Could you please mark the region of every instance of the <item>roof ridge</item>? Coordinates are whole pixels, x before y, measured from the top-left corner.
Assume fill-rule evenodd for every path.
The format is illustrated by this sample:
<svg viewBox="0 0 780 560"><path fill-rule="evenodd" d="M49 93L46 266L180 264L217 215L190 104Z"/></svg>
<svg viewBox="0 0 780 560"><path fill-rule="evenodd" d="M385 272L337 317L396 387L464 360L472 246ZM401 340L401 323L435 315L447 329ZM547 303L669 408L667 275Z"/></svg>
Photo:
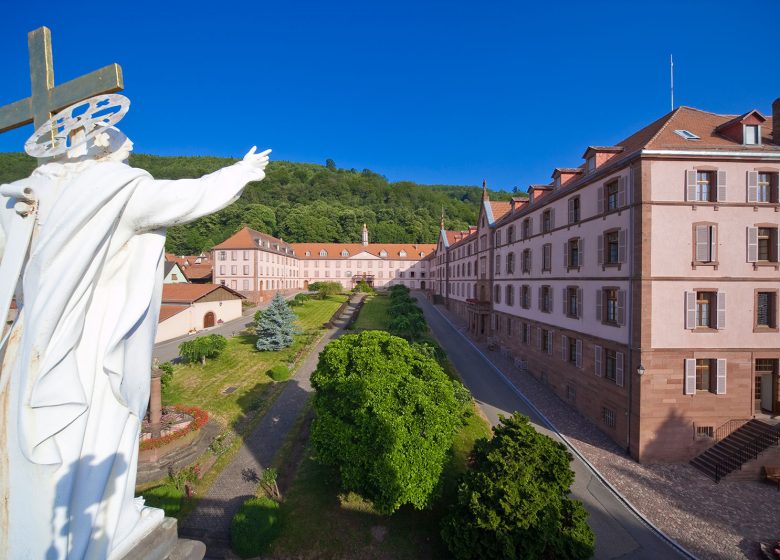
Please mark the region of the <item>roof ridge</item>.
<svg viewBox="0 0 780 560"><path fill-rule="evenodd" d="M668 117L662 126L658 130L642 147L643 148L650 146L667 127L674 118L683 108L687 108L687 106L682 106L682 105L667 114Z"/></svg>

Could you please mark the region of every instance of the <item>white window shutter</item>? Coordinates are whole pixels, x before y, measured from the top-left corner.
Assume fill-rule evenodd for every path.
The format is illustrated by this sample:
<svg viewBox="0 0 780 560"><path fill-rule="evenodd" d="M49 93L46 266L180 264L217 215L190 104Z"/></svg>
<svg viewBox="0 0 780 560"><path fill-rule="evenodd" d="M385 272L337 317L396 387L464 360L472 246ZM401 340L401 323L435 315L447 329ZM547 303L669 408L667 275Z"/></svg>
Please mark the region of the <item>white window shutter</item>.
<svg viewBox="0 0 780 560"><path fill-rule="evenodd" d="M550 287L549 290L549 307L548 312L552 313L554 308L554 295L552 292L552 287Z"/></svg>
<svg viewBox="0 0 780 560"><path fill-rule="evenodd" d="M685 328L691 330L695 328L696 322L696 292L685 292L685 301L686 311Z"/></svg>
<svg viewBox="0 0 780 560"><path fill-rule="evenodd" d="M747 171L747 202L757 202L758 198L758 172L754 171Z"/></svg>
<svg viewBox="0 0 780 560"><path fill-rule="evenodd" d="M566 335L562 335L561 338L561 359L564 361L568 361L567 351L568 349L568 338Z"/></svg>
<svg viewBox="0 0 780 560"><path fill-rule="evenodd" d="M709 226L710 252L709 254L710 262L717 262L718 258L717 243L717 225Z"/></svg>
<svg viewBox="0 0 780 560"><path fill-rule="evenodd" d="M576 355L575 357L576 361L575 366L581 369L582 367L582 341L578 338L575 343L575 347Z"/></svg>
<svg viewBox="0 0 780 560"><path fill-rule="evenodd" d="M624 386L624 354L621 352L616 352L616 384L619 388Z"/></svg>
<svg viewBox="0 0 780 560"><path fill-rule="evenodd" d="M599 288L596 293L596 317L597 321L602 321L602 308L603 290Z"/></svg>
<svg viewBox="0 0 780 560"><path fill-rule="evenodd" d="M622 326L625 322L625 290L618 290L617 297L617 323Z"/></svg>
<svg viewBox="0 0 780 560"><path fill-rule="evenodd" d="M622 208L626 205L626 201L627 177L625 176L620 176L618 183L618 207Z"/></svg>
<svg viewBox="0 0 780 560"><path fill-rule="evenodd" d="M584 263L584 239L585 238L581 237L578 240L578 257L577 266L582 266Z"/></svg>
<svg viewBox="0 0 780 560"><path fill-rule="evenodd" d="M602 347L599 345L594 345L594 369L595 375L601 377L602 375L601 363L602 351Z"/></svg>
<svg viewBox="0 0 780 560"><path fill-rule="evenodd" d="M726 386L727 368L726 359L717 359L716 388L716 394L726 394Z"/></svg>
<svg viewBox="0 0 780 560"><path fill-rule="evenodd" d="M696 170L686 170L686 201L696 201L696 190L697 184L696 182L697 174Z"/></svg>
<svg viewBox="0 0 780 560"><path fill-rule="evenodd" d="M582 317L583 311L583 291L581 287L577 287L577 316L578 318Z"/></svg>
<svg viewBox="0 0 780 560"><path fill-rule="evenodd" d="M689 395L694 395L696 392L696 359L685 359L684 386L684 394Z"/></svg>
<svg viewBox="0 0 780 560"><path fill-rule="evenodd" d="M710 226L706 225L697 225L695 228L695 233L696 237L695 241L696 253L696 262L710 262Z"/></svg>
<svg viewBox="0 0 780 560"><path fill-rule="evenodd" d="M569 244L568 242L564 242L564 248L563 252L564 258L564 270L569 264Z"/></svg>
<svg viewBox="0 0 780 560"><path fill-rule="evenodd" d="M726 171L717 171L717 202L725 202L726 198L727 178Z"/></svg>
<svg viewBox="0 0 780 560"><path fill-rule="evenodd" d="M758 259L758 228L754 227L747 227L747 262L756 262Z"/></svg>
<svg viewBox="0 0 780 560"><path fill-rule="evenodd" d="M618 262L622 263L626 263L626 239L627 229L620 229L618 233Z"/></svg>
<svg viewBox="0 0 780 560"><path fill-rule="evenodd" d="M598 264L601 265L604 263L604 236L599 234L598 239Z"/></svg>
<svg viewBox="0 0 780 560"><path fill-rule="evenodd" d="M726 298L724 292L717 292L716 296L717 300L717 308L716 329L725 329L726 321Z"/></svg>
<svg viewBox="0 0 780 560"><path fill-rule="evenodd" d="M604 191L603 187L598 187L597 192L598 210L599 214L604 212Z"/></svg>
<svg viewBox="0 0 780 560"><path fill-rule="evenodd" d="M574 221L574 199L572 198L567 201L568 209L568 223L573 225Z"/></svg>

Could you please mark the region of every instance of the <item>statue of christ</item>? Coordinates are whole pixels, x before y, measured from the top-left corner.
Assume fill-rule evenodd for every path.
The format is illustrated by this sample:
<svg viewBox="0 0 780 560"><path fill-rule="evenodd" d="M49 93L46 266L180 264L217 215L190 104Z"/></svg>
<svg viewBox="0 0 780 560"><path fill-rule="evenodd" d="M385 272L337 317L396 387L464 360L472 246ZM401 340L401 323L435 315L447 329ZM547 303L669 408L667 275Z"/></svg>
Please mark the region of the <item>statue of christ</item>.
<svg viewBox="0 0 780 560"><path fill-rule="evenodd" d="M236 200L248 182L263 180L270 150L257 154L253 148L240 162L198 179L155 180L146 172L126 165L133 144L107 119L65 116L61 113L50 120L48 134L35 133L31 152L54 158L36 169L29 178L0 187L0 254L5 262L0 263L0 293L15 293L19 314L5 334L0 377L0 558L119 558L162 517L162 511L144 507L134 496L140 427L149 400L151 355L159 314L166 228L218 211ZM70 132L69 140L41 141L64 127ZM21 216L36 223L27 234L19 225ZM123 96L101 96L114 102ZM105 99L90 108L105 107ZM0 298L0 313L7 313Z"/></svg>

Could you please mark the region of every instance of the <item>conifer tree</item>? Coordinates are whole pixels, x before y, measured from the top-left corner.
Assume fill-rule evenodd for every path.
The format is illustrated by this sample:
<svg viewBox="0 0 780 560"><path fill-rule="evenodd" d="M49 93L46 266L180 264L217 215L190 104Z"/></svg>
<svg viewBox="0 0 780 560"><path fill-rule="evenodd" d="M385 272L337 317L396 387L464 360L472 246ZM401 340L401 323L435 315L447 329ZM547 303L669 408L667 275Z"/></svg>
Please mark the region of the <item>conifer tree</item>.
<svg viewBox="0 0 780 560"><path fill-rule="evenodd" d="M296 329L294 323L297 317L281 294L277 292L268 307L255 315L256 323L256 331L258 338L256 345L258 350L264 351L268 350L273 351L284 349L292 345Z"/></svg>

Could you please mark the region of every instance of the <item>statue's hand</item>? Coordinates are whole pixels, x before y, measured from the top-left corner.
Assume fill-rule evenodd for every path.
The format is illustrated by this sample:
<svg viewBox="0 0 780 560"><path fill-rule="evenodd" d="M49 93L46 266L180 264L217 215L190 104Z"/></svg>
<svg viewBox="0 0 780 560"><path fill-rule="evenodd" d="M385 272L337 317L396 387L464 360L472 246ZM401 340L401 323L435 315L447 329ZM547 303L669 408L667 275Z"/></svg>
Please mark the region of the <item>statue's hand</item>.
<svg viewBox="0 0 780 560"><path fill-rule="evenodd" d="M269 149L260 153L256 153L256 146L253 146L249 152L243 158L242 162L254 169L257 173L258 177L256 180L262 180L265 176L264 170L269 161L268 155L273 150Z"/></svg>

